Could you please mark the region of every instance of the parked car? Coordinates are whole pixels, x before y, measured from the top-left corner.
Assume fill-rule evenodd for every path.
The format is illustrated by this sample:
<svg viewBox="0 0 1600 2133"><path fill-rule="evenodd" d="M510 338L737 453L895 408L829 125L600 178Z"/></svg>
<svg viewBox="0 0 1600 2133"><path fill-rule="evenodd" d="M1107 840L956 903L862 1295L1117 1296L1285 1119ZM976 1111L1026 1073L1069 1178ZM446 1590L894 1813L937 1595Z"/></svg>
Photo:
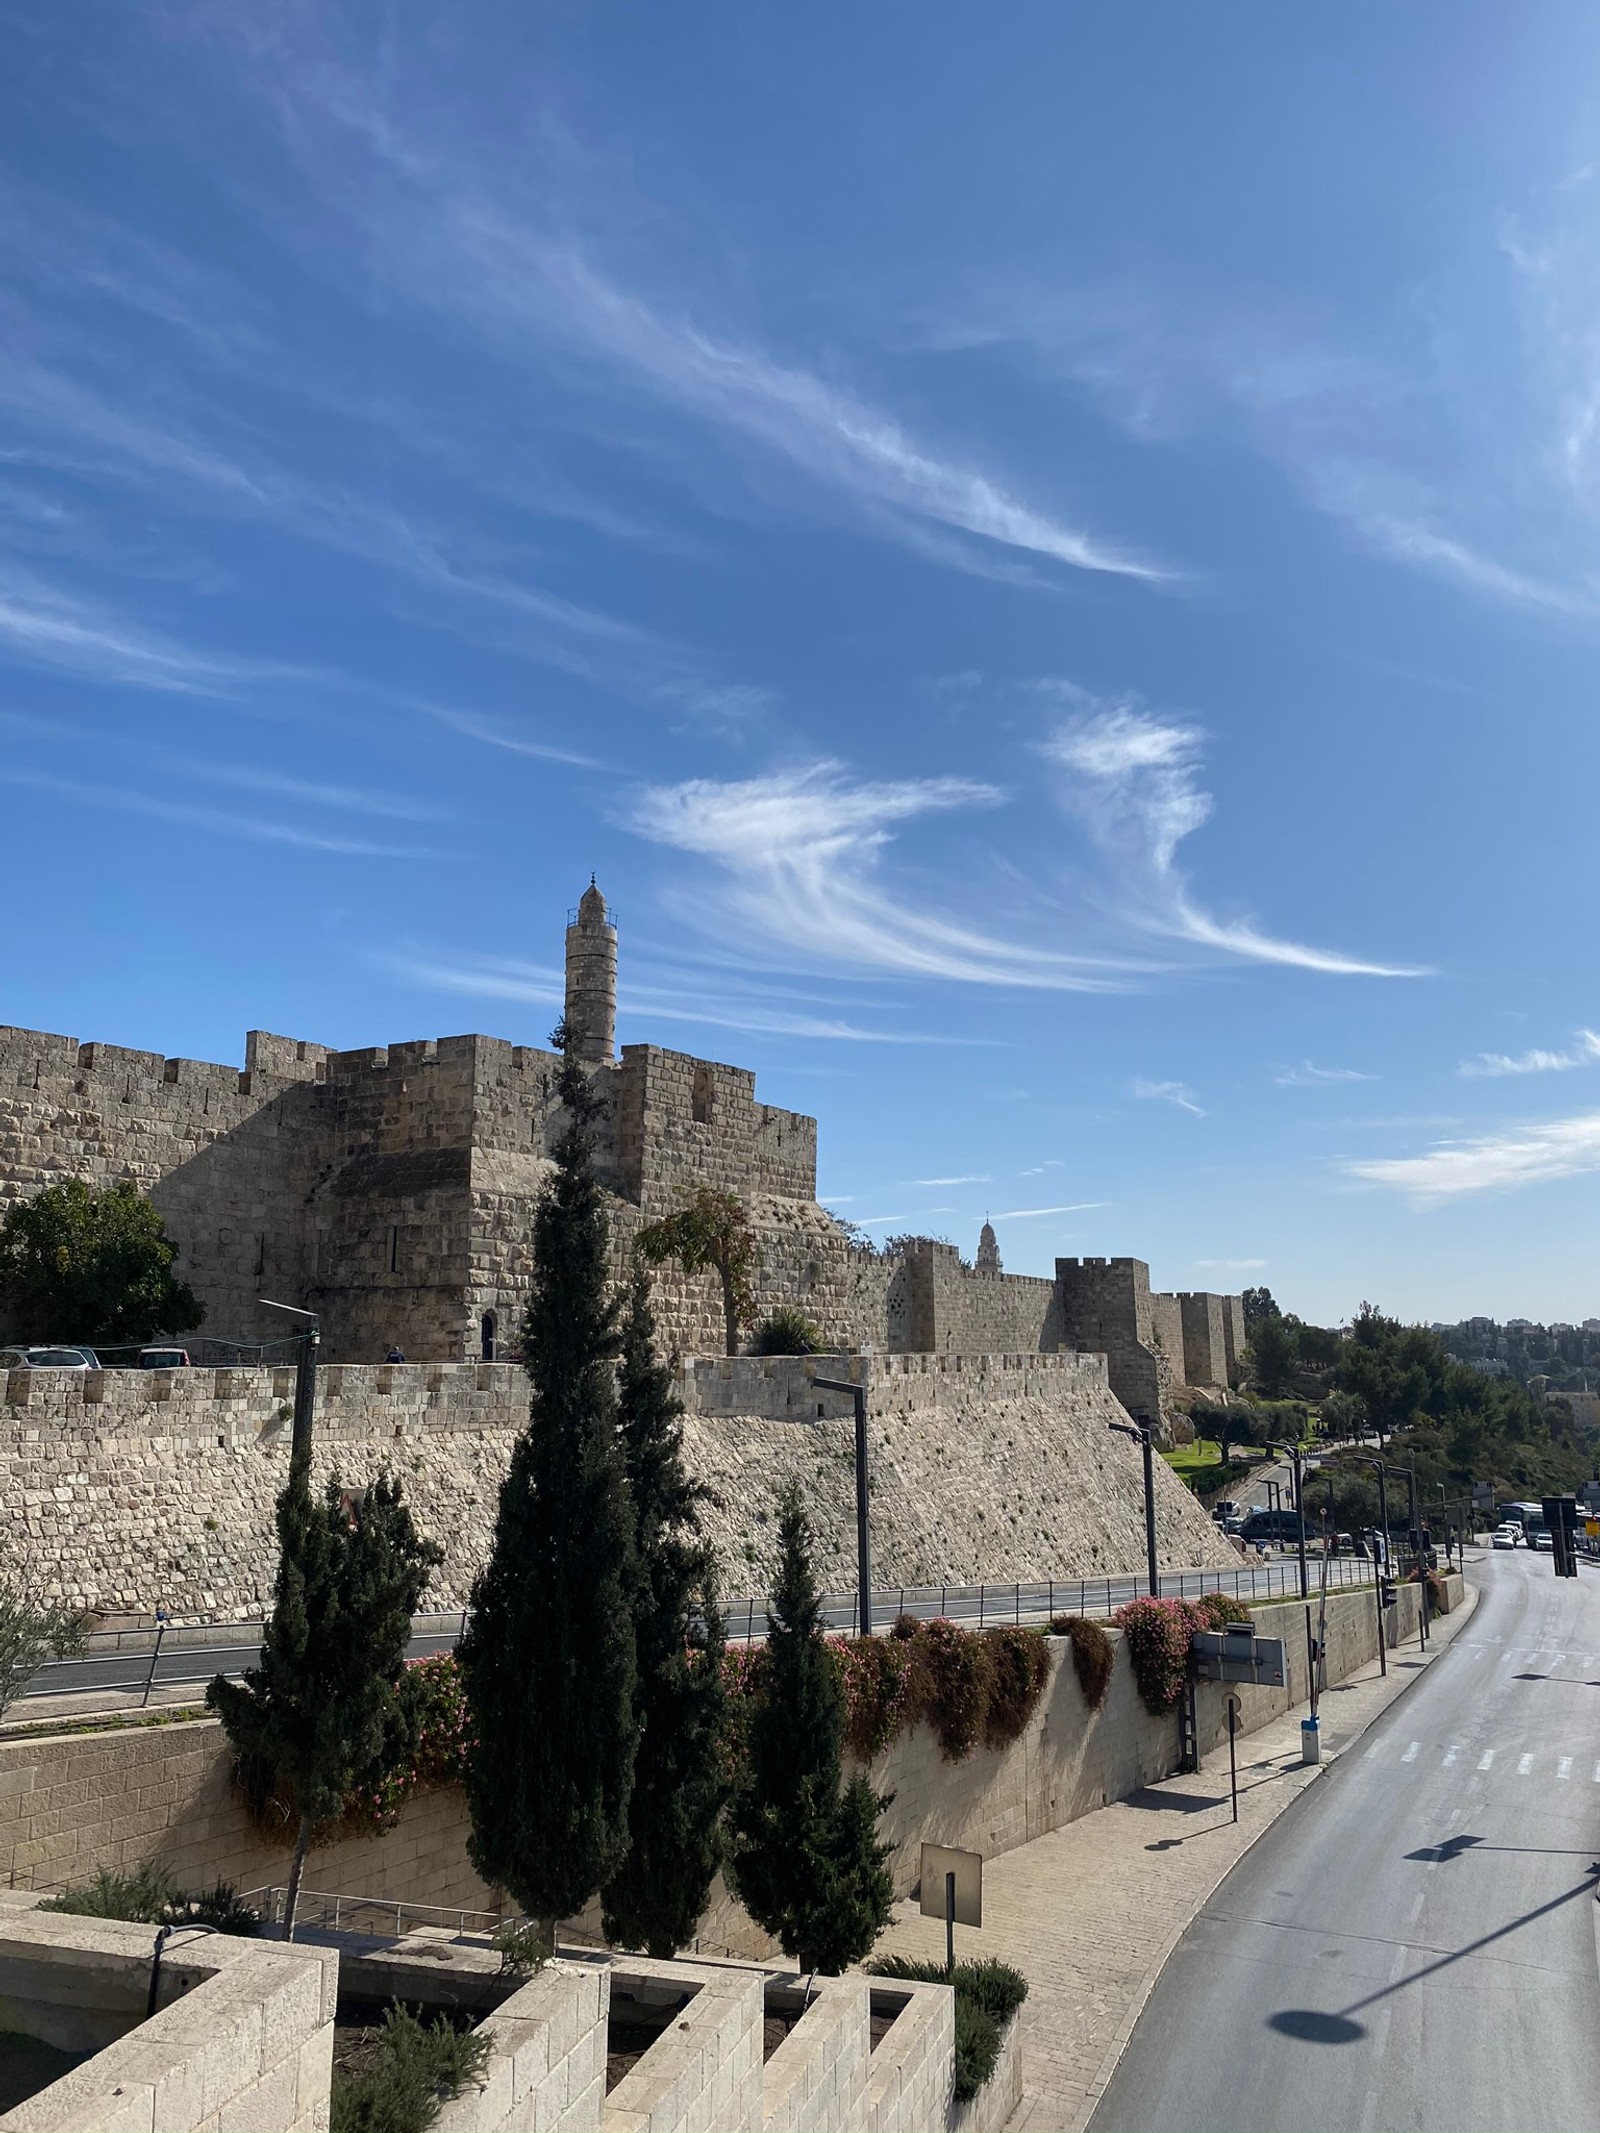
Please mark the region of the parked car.
<svg viewBox="0 0 1600 2133"><path fill-rule="evenodd" d="M1491 1546L1496 1549L1513 1549L1522 1542L1523 1536L1521 1526L1503 1522L1491 1535Z"/></svg>
<svg viewBox="0 0 1600 2133"><path fill-rule="evenodd" d="M52 1369L91 1370L100 1368L98 1357L92 1349L75 1346L41 1346L8 1347L0 1350L0 1370L23 1369Z"/></svg>
<svg viewBox="0 0 1600 2133"><path fill-rule="evenodd" d="M1540 1529L1533 1534L1530 1545L1537 1552L1553 1552L1554 1548L1553 1538L1548 1529Z"/></svg>
<svg viewBox="0 0 1600 2133"><path fill-rule="evenodd" d="M140 1349L135 1366L141 1369L165 1369L190 1367L189 1353L181 1347L170 1345L151 1345Z"/></svg>
<svg viewBox="0 0 1600 2133"><path fill-rule="evenodd" d="M1219 1500L1213 1505L1211 1514L1214 1522L1224 1525L1231 1519L1239 1519L1243 1515L1239 1502L1232 1500Z"/></svg>
<svg viewBox="0 0 1600 2133"><path fill-rule="evenodd" d="M1244 1520L1240 1528L1240 1537L1249 1545L1261 1544L1274 1545L1296 1544L1301 1530L1299 1513L1255 1508Z"/></svg>

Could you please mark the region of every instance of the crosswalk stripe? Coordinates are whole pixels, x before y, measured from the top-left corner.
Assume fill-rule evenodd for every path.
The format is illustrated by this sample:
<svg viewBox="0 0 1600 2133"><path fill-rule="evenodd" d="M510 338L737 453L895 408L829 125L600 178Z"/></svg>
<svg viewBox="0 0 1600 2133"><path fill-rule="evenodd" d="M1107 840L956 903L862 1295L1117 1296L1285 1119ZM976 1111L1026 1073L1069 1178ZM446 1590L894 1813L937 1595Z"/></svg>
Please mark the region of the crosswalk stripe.
<svg viewBox="0 0 1600 2133"><path fill-rule="evenodd" d="M1528 1775L1532 1768L1534 1758L1530 1752L1521 1756L1518 1765L1518 1775Z"/></svg>
<svg viewBox="0 0 1600 2133"><path fill-rule="evenodd" d="M1484 1753L1477 1764L1477 1768L1480 1772L1489 1771L1494 1761L1496 1751L1490 1750ZM1597 1778L1600 1778L1600 1765L1597 1765Z"/></svg>
<svg viewBox="0 0 1600 2133"><path fill-rule="evenodd" d="M1412 1741L1400 1759L1404 1763L1411 1763L1418 1755L1420 1747L1420 1742Z"/></svg>
<svg viewBox="0 0 1600 2133"><path fill-rule="evenodd" d="M1459 1746L1453 1745L1446 1753L1443 1760L1443 1768L1451 1768L1458 1759L1460 1752Z"/></svg>
<svg viewBox="0 0 1600 2133"><path fill-rule="evenodd" d="M1557 1776L1561 1779L1570 1779L1573 1760L1570 1756L1564 1756L1558 1761Z"/></svg>
<svg viewBox="0 0 1600 2133"><path fill-rule="evenodd" d="M1600 1784L1600 1761L1596 1761L1593 1776L1593 1781Z"/></svg>

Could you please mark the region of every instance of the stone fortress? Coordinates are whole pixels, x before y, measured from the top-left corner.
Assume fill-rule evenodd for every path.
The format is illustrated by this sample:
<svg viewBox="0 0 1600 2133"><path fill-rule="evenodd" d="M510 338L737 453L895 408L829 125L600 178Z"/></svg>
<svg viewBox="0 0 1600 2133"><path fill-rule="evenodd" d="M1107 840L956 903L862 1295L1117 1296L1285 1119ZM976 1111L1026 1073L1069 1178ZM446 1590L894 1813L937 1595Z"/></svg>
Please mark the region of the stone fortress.
<svg viewBox="0 0 1600 2133"><path fill-rule="evenodd" d="M562 1124L555 1053L474 1034L348 1051L252 1031L243 1070L12 1028L0 1028L0 1208L68 1175L102 1184L129 1176L150 1194L183 1252L177 1270L206 1304L205 1333L245 1341L283 1337L285 1320L259 1307L263 1295L317 1311L326 1363L372 1363L397 1345L411 1361L493 1360L513 1349L530 1271L531 1210ZM796 1304L841 1353L964 1355L1075 1352L1105 1355L1112 1393L1134 1417L1160 1422L1183 1387L1217 1389L1238 1383L1244 1324L1238 1296L1152 1293L1147 1266L1137 1259L1057 1259L1054 1279L1007 1275L988 1224L972 1266L950 1244L914 1237L881 1252L854 1236L816 1202L816 1120L758 1102L751 1072L644 1043L615 1050L617 932L593 883L566 931L566 1018L572 1045L604 1094L597 1163L610 1196L619 1273L637 1230L703 1183L738 1195L759 1241L758 1308ZM665 1268L656 1285L664 1341L682 1355L715 1354L723 1347L720 1297L713 1275L687 1277Z"/></svg>
<svg viewBox="0 0 1600 2133"><path fill-rule="evenodd" d="M529 1407L526 1375L510 1358L529 1281L533 1206L564 1118L555 1094L559 1055L476 1035L349 1052L252 1032L240 1071L14 1029L0 1030L0 1206L68 1175L102 1184L130 1176L149 1192L183 1249L179 1270L205 1302L207 1336L282 1341L284 1320L259 1306L262 1296L316 1310L324 1328L315 1447L319 1472L359 1486L384 1465L401 1472L421 1522L447 1549L431 1604L462 1607L490 1542L499 1482ZM638 1229L705 1183L739 1195L761 1246L757 1309L792 1301L826 1333L833 1371L868 1376L875 1563L881 1583L913 1586L1105 1575L1140 1563L1144 1542L1140 1452L1119 1429L1129 1415L1164 1424L1183 1390L1236 1383L1244 1338L1238 1297L1152 1294L1142 1261L1058 1259L1053 1279L1007 1275L988 1224L970 1266L952 1245L923 1237L866 1245L815 1200L816 1121L757 1102L751 1073L646 1044L615 1050L616 931L592 885L567 932L568 1037L605 1098L597 1133L619 1277ZM274 1498L287 1467L292 1368L220 1368L0 1373L0 1556L54 1596L113 1615L210 1620L257 1616L271 1602ZM655 1281L664 1344L675 1351L690 1465L714 1492L705 1517L729 1600L763 1593L771 1570L774 1492L791 1472L807 1490L824 1589L848 1590L854 1575L854 1471L849 1404L817 1392L809 1358L726 1358L719 1284L666 1267ZM1193 1497L1158 1459L1157 1519L1162 1560L1188 1566L1237 1562Z"/></svg>

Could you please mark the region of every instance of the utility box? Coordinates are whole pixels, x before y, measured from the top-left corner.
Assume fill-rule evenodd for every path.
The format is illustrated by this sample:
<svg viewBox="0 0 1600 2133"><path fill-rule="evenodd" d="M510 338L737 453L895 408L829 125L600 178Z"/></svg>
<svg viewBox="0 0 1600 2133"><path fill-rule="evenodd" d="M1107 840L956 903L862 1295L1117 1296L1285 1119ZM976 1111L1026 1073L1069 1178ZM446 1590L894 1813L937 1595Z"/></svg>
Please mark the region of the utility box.
<svg viewBox="0 0 1600 2133"><path fill-rule="evenodd" d="M1250 1624L1232 1624L1220 1632L1197 1631L1191 1644L1190 1667L1196 1679L1245 1683L1283 1688L1288 1685L1285 1644L1283 1640L1256 1637Z"/></svg>

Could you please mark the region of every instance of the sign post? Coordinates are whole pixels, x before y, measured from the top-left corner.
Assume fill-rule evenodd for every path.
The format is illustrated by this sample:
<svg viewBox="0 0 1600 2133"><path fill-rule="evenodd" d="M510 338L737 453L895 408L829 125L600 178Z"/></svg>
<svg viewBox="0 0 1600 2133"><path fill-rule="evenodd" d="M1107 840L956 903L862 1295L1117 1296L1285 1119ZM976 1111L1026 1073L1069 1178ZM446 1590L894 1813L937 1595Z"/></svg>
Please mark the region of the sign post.
<svg viewBox="0 0 1600 2133"><path fill-rule="evenodd" d="M1230 1691L1226 1698L1227 1712L1232 1822L1238 1823L1236 1755L1236 1731L1242 1700L1236 1692Z"/></svg>
<svg viewBox="0 0 1600 2133"><path fill-rule="evenodd" d="M971 1851L925 1843L921 1846L920 1909L923 1915L943 1918L946 1927L947 1973L954 1970L954 1929L957 1922L977 1928L982 1925L982 1854Z"/></svg>

